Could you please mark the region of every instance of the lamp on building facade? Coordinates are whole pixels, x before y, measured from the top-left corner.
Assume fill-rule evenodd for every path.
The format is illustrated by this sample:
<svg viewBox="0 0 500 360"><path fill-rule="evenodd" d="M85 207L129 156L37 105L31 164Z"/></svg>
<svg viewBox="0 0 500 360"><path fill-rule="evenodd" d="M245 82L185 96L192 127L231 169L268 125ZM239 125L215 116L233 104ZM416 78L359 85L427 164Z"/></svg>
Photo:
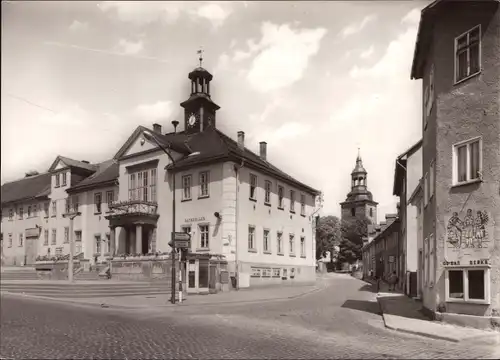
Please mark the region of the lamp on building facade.
<svg viewBox="0 0 500 360"><path fill-rule="evenodd" d="M171 243L172 250L171 289L171 303L175 305L176 299L175 295L176 273L176 267L175 254L176 250L175 243L175 233L176 219L175 221L176 213L176 190L175 173L176 172L172 171L172 187L173 191L172 204L172 222ZM163 152L168 156L174 167L175 167L175 161L170 152L165 149L157 140L155 136L149 131L145 130L142 134L149 140L153 140Z"/></svg>

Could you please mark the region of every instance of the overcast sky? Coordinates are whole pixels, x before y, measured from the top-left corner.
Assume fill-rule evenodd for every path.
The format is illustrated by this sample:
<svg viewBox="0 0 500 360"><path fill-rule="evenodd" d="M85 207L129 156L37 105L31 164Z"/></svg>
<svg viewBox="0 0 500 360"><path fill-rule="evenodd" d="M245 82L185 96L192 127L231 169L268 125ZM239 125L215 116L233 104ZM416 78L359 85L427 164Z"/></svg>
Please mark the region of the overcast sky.
<svg viewBox="0 0 500 360"><path fill-rule="evenodd" d="M149 126L158 121L166 131L171 131L170 121L177 118L183 124L180 102L189 96L188 72L198 65L197 49L204 48L204 65L214 76L211 88L213 100L222 107L217 116L217 126L234 139L238 130L245 130L247 146L258 153L258 141L268 141L268 160L299 179L325 192L324 214L337 215L350 187L350 178L359 146L368 177L368 185L379 205L379 217L395 211L397 199L392 194L395 158L421 138L421 81L410 81L410 70L420 12L430 1L274 2L105 2L2 2L1 183L21 177L30 169L46 171L57 155L98 162L111 158L139 124Z"/></svg>

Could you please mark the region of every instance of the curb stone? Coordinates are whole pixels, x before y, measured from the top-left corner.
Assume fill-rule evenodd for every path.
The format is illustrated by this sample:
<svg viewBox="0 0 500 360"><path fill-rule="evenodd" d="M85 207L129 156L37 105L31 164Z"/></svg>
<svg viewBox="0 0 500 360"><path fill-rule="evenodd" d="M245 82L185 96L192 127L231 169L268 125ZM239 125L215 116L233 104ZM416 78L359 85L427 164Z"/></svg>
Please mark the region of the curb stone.
<svg viewBox="0 0 500 360"><path fill-rule="evenodd" d="M458 343L460 342L460 340L455 338L450 337L431 334L428 333L415 330L402 329L388 324L381 300L380 301L380 296L377 295L377 301L379 305L380 311L381 311L384 324L385 327L391 330L410 334L417 335L438 340L443 340Z"/></svg>

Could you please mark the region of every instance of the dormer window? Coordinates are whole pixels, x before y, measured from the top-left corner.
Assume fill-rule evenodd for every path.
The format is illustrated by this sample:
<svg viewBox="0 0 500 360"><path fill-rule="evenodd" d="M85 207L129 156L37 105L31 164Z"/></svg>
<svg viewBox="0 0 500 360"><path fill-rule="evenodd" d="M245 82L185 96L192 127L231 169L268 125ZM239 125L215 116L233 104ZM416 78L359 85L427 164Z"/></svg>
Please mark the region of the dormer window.
<svg viewBox="0 0 500 360"><path fill-rule="evenodd" d="M55 177L55 187L59 187L60 185L60 179L59 174L56 174Z"/></svg>
<svg viewBox="0 0 500 360"><path fill-rule="evenodd" d="M62 178L62 186L66 186L67 184L67 175L65 172L61 174Z"/></svg>

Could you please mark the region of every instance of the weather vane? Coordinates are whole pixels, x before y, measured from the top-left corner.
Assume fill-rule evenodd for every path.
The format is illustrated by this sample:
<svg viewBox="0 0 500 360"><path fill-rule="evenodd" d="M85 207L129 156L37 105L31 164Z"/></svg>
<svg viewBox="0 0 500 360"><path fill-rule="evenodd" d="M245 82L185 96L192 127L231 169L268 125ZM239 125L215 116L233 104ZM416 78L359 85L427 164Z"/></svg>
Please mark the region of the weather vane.
<svg viewBox="0 0 500 360"><path fill-rule="evenodd" d="M201 56L199 57L200 67L202 67L203 55L204 50L203 50L201 46L200 49L196 52Z"/></svg>

